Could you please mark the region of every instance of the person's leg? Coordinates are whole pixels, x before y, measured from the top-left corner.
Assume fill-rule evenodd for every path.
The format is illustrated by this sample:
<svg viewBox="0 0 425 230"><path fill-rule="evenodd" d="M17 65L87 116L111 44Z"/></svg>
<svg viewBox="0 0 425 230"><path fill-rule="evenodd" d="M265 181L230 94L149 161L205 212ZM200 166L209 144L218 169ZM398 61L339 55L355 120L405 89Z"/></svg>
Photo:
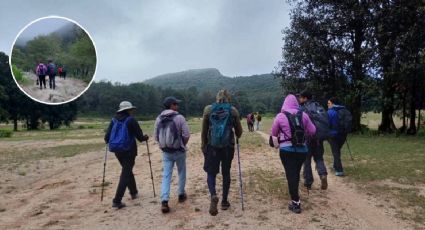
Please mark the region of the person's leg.
<svg viewBox="0 0 425 230"><path fill-rule="evenodd" d="M44 89L46 89L46 77L44 74L42 77L42 82L44 86Z"/></svg>
<svg viewBox="0 0 425 230"><path fill-rule="evenodd" d="M223 187L222 202L227 202L228 200L228 196L230 188L231 180L231 173L230 173L232 161L234 156L234 151L235 151L234 147L229 147L224 149L225 153L224 151L221 156L221 160L222 164L221 165L221 169L223 180Z"/></svg>
<svg viewBox="0 0 425 230"><path fill-rule="evenodd" d="M163 174L161 192L161 201L167 201L169 200L170 192L170 187L172 176L173 169L174 165L174 161L171 153L169 153L163 152Z"/></svg>
<svg viewBox="0 0 425 230"><path fill-rule="evenodd" d="M129 163L131 167L130 175L129 180L128 186L129 192L132 197L139 193L138 192L135 178L132 169L133 171L134 164L135 166L135 161L136 155L130 156Z"/></svg>
<svg viewBox="0 0 425 230"><path fill-rule="evenodd" d="M292 200L297 202L300 200L298 188L299 187L300 173L301 168L303 163L304 163L306 156L301 153L287 153L281 152L280 155L282 163L284 167L286 176L288 183L288 187L290 195Z"/></svg>
<svg viewBox="0 0 425 230"><path fill-rule="evenodd" d="M323 159L324 154L324 150L323 141L318 140L317 143L317 145L315 149L316 150L314 155L313 156L316 164L316 168L319 176L325 176L327 175L327 171L325 166L324 157Z"/></svg>
<svg viewBox="0 0 425 230"><path fill-rule="evenodd" d="M310 146L309 147L309 152L306 157L306 159L304 163L304 168L303 172L304 180L304 185L307 189L311 189L311 187L314 181L312 170L311 163L312 154Z"/></svg>
<svg viewBox="0 0 425 230"><path fill-rule="evenodd" d="M207 176L207 182L209 191L211 196L215 196L216 194L216 174L212 173L208 173Z"/></svg>
<svg viewBox="0 0 425 230"><path fill-rule="evenodd" d="M130 178L133 174L132 173L132 169L134 165L134 162L132 165L131 160L132 162L131 157L125 155L123 154L117 153L115 154L122 167L120 178L116 192L115 197L113 200L114 203L121 203L123 197L126 189L128 186L130 179Z"/></svg>
<svg viewBox="0 0 425 230"><path fill-rule="evenodd" d="M340 150L340 144L338 138L334 137L332 137L329 141L331 148L331 149L333 156L334 161L333 162L333 168L334 168L336 172L342 172L341 154Z"/></svg>
<svg viewBox="0 0 425 230"><path fill-rule="evenodd" d="M40 87L40 91L42 88L41 74L40 76L39 74L37 79Z"/></svg>
<svg viewBox="0 0 425 230"><path fill-rule="evenodd" d="M178 173L179 180L178 183L178 195L182 195L185 194L186 175L186 152L179 152L177 153L176 154L176 162Z"/></svg>
<svg viewBox="0 0 425 230"><path fill-rule="evenodd" d="M53 84L53 89L55 89L55 76L53 74L52 78Z"/></svg>
<svg viewBox="0 0 425 230"><path fill-rule="evenodd" d="M49 88L52 89L52 76L49 75Z"/></svg>

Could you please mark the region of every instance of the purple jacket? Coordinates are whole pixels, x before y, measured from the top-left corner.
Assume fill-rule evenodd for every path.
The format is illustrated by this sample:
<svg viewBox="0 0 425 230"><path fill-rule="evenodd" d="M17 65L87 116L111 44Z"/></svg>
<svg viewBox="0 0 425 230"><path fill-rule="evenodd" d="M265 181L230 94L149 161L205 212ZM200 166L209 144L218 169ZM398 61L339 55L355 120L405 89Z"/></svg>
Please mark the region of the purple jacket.
<svg viewBox="0 0 425 230"><path fill-rule="evenodd" d="M158 125L160 121L160 116L163 115L173 114L177 114L173 119L180 134L182 138L181 147L186 150L186 144L187 144L189 140L190 134L189 128L185 119L182 115L175 111L171 110L165 110L161 112L161 113L157 118L155 122L154 128L154 132L155 140L158 141L157 134L158 129Z"/></svg>
<svg viewBox="0 0 425 230"><path fill-rule="evenodd" d="M285 99L283 105L281 109L281 113L277 114L274 120L271 131L271 135L276 137L279 136L281 141L291 138L291 132L288 120L286 116L283 112L286 111L292 114L296 114L299 110L299 103L294 95L290 94ZM312 122L307 114L303 112L302 116L305 133L309 136L313 136L316 132L316 128ZM291 141L286 141L281 143L280 142L280 147L292 146Z"/></svg>

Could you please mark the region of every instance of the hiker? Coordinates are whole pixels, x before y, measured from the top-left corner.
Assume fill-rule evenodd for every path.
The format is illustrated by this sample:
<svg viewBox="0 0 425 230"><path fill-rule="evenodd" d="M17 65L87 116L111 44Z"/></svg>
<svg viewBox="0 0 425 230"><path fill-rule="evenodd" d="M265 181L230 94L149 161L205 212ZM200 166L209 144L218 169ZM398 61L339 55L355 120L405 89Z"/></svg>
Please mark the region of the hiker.
<svg viewBox="0 0 425 230"><path fill-rule="evenodd" d="M120 209L126 206L122 201L126 188L128 188L132 199L137 199L139 196L133 172L133 168L135 163L135 159L137 155L137 145L135 140L136 138L139 142L148 141L149 137L143 133L138 123L133 116L135 112L136 107L127 101L122 101L120 104L115 116L110 123L104 138L106 143L109 144L109 150L114 153L122 168L120 177L115 196L112 203L112 207Z"/></svg>
<svg viewBox="0 0 425 230"><path fill-rule="evenodd" d="M247 120L248 131L251 132L253 131L253 125L254 121L253 120L253 116L251 112L250 114L248 114L246 118Z"/></svg>
<svg viewBox="0 0 425 230"><path fill-rule="evenodd" d="M58 73L59 77L63 77L64 80L66 77L66 70L64 66L60 66L58 69Z"/></svg>
<svg viewBox="0 0 425 230"><path fill-rule="evenodd" d="M310 119L314 124L316 128L316 134L313 136L307 139L308 154L304 163L304 168L303 172L304 180L304 185L308 190L312 190L312 185L314 181L311 165L311 159L313 158L315 162L317 172L321 181L321 189L326 190L328 186L327 179L327 172L323 157L324 153L324 148L323 144L324 140L328 138L330 130L329 127L329 121L327 111L318 103L312 100L312 93L306 90L303 90L298 97L300 105L300 109L308 115Z"/></svg>
<svg viewBox="0 0 425 230"><path fill-rule="evenodd" d="M56 65L51 61L53 60L49 60L48 62L47 69L47 73L49 77L49 85L50 89L56 90L55 89L55 77L57 73Z"/></svg>
<svg viewBox="0 0 425 230"><path fill-rule="evenodd" d="M181 203L188 199L185 191L186 175L186 146L189 140L190 135L189 128L183 115L178 113L179 105L181 101L176 98L171 96L164 99L163 104L165 108L157 118L154 127L155 139L158 143L163 153L162 157L163 161L163 174L161 192L161 209L162 213L168 213L170 210L168 203L170 195L170 188L174 164L177 164L178 178L178 201Z"/></svg>
<svg viewBox="0 0 425 230"><path fill-rule="evenodd" d="M41 91L44 84L44 89L46 89L46 81L45 77L47 72L47 68L45 64L40 61L36 68L36 75L38 76L38 80L37 78L40 88Z"/></svg>
<svg viewBox="0 0 425 230"><path fill-rule="evenodd" d="M216 99L216 103L204 107L201 136L201 148L204 155L204 164L203 168L207 175L207 183L211 198L209 213L213 216L218 214L217 206L219 201L216 191L216 177L220 170L220 162L223 181L223 185L221 207L222 210L227 210L230 206L228 198L231 180L230 175L230 171L235 149L235 137L240 138L242 134L242 127L240 121L238 110L230 104L231 100L230 96L226 90L220 90L217 94Z"/></svg>
<svg viewBox="0 0 425 230"><path fill-rule="evenodd" d="M256 119L256 130L258 131L260 128L262 117L260 114L260 112L257 112Z"/></svg>
<svg viewBox="0 0 425 230"><path fill-rule="evenodd" d="M63 70L61 66L59 67L58 68L58 76L61 77L62 77L62 72Z"/></svg>
<svg viewBox="0 0 425 230"><path fill-rule="evenodd" d="M331 128L330 135L329 144L330 142L331 149L333 156L333 168L335 171L335 175L340 177L344 176L344 173L341 158L341 150L347 138L347 134L351 131L351 126L352 118L351 113L347 110L345 106L341 106L337 98L334 97L329 99L327 104L328 106L328 112L330 128Z"/></svg>
<svg viewBox="0 0 425 230"><path fill-rule="evenodd" d="M284 168L288 185L291 201L288 207L288 209L295 213L301 213L301 203L298 189L300 178L300 174L301 168L306 158L308 152L308 148L305 144L305 137L314 135L316 131L316 128L306 113L299 110L299 105L295 95L289 94L285 99L280 113L276 115L272 126L270 139L274 139L277 141L272 145L280 149L280 158Z"/></svg>

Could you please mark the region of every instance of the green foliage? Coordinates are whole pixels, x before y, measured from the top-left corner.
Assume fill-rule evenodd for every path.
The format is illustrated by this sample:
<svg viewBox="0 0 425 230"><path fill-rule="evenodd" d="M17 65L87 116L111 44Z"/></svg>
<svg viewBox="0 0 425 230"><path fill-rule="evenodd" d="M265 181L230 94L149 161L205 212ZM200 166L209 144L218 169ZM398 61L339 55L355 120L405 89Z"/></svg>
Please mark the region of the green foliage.
<svg viewBox="0 0 425 230"><path fill-rule="evenodd" d="M12 71L15 78L18 83L22 84L26 84L28 81L24 76L22 72L23 71L19 69L16 65L12 65Z"/></svg>
<svg viewBox="0 0 425 230"><path fill-rule="evenodd" d="M0 138L8 138L12 136L13 132L10 130L0 130Z"/></svg>

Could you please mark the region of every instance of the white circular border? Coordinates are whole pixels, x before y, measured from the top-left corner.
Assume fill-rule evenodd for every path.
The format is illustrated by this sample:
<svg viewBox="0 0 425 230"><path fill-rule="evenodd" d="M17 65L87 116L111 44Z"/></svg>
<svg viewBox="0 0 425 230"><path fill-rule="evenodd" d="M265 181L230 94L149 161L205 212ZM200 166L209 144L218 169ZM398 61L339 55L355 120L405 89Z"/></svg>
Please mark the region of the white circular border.
<svg viewBox="0 0 425 230"><path fill-rule="evenodd" d="M15 38L14 42L12 43L11 50L9 57L9 64L11 72L11 73L16 84L20 90L30 98L35 101L43 104L52 105L59 105L68 103L73 101L77 99L84 93L89 89L95 78L97 70L98 64L98 58L97 49L95 43L93 39L87 30L77 22L73 20L66 17L60 16L52 15L50 16L42 17L34 20L27 24L25 27L21 29ZM55 103L42 101L35 98L30 95L24 90L21 87L18 82L17 82L12 70L12 61L13 49L18 38L25 29L26 29L33 24L39 21L46 19L51 19L49 18L63 19L73 23L77 25L82 29L83 29L90 39L93 44L95 50L96 60L96 64L94 73L92 79L86 88L79 94L75 97L67 101Z"/></svg>

